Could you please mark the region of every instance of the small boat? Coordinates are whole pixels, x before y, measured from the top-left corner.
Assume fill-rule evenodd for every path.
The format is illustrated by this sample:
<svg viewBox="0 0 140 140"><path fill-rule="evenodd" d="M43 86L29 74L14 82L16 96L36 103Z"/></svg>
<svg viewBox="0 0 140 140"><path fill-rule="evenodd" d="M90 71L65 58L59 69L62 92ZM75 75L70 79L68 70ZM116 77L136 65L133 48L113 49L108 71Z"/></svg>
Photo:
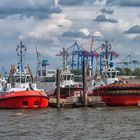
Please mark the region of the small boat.
<svg viewBox="0 0 140 140"><path fill-rule="evenodd" d="M109 57L109 47L106 43L104 46L105 51L101 54L105 54L105 57L103 61L104 66L102 70L101 71L101 75L102 79L101 81L97 83L96 80L92 81L91 83L92 91L90 87L90 91L89 96L96 96L100 97L102 101L106 103L106 105L113 106L117 106L138 105L140 102L140 83L129 83L118 78L119 71L117 71L113 65L112 59L110 58ZM103 55L102 57L104 57Z"/></svg>
<svg viewBox="0 0 140 140"><path fill-rule="evenodd" d="M68 66L64 68L61 72L61 76L60 89L60 98L65 98L69 97L74 96L74 97L82 95L81 94L83 89L78 82L75 82L74 78L74 74L70 72L72 71L70 69ZM56 89L53 94L54 95L51 95L51 97L53 96L56 97Z"/></svg>
<svg viewBox="0 0 140 140"><path fill-rule="evenodd" d="M44 91L36 87L36 83L34 83L34 79L30 68L28 64L27 67L24 67L23 64L23 59L24 51L26 51L26 50L25 46L21 42L17 49L19 60L17 66L13 65L12 64L10 72L7 83L4 79L1 79L0 82L0 108L39 108L43 108L48 106L48 97Z"/></svg>
<svg viewBox="0 0 140 140"><path fill-rule="evenodd" d="M64 68L61 73L61 78L60 87L64 88L65 86L65 88L68 87L78 87L79 85L79 83L77 82L75 82L74 75L75 74L71 73L71 71L69 67L68 66Z"/></svg>

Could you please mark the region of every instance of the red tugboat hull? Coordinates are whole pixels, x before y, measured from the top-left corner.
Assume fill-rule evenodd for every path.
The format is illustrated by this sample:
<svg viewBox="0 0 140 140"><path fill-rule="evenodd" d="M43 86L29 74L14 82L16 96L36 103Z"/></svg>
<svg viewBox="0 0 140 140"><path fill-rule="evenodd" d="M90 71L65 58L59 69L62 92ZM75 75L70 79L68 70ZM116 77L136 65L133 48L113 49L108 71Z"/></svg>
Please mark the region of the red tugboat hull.
<svg viewBox="0 0 140 140"><path fill-rule="evenodd" d="M23 91L13 92L7 93L0 95L0 108L7 108L11 109L18 108L43 108L48 106L48 98L46 94L44 92L40 91L30 90L26 90L28 91Z"/></svg>
<svg viewBox="0 0 140 140"><path fill-rule="evenodd" d="M125 84L110 84L103 86L95 87L97 88L93 89L93 93L92 95L101 97L101 100L107 104L105 105L114 106L126 106L131 105L129 106L138 105L140 102L140 84L129 83L129 84L127 83Z"/></svg>
<svg viewBox="0 0 140 140"><path fill-rule="evenodd" d="M66 99L68 97L76 97L82 95L83 89L84 88L78 87L72 87L70 88L66 87L62 87L64 88L60 88L60 98L62 99ZM55 90L53 94L49 95L50 99L52 96L52 98L56 98L57 95L57 91Z"/></svg>
<svg viewBox="0 0 140 140"><path fill-rule="evenodd" d="M109 95L107 96L101 96L102 101L106 103L106 105L111 106L137 106L140 102L140 95L110 95L112 96Z"/></svg>

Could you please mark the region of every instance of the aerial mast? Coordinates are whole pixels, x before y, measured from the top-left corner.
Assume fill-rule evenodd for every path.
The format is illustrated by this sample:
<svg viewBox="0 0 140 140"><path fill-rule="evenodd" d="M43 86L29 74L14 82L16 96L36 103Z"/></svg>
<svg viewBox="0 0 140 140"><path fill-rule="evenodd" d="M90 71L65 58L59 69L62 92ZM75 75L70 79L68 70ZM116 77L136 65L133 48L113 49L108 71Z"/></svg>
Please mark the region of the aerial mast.
<svg viewBox="0 0 140 140"><path fill-rule="evenodd" d="M18 64L18 70L19 72L23 72L24 70L24 66L23 61L25 54L25 53L27 49L27 47L21 43L23 42L21 41L20 40L20 45L17 45L16 52L17 50L18 61L17 66Z"/></svg>

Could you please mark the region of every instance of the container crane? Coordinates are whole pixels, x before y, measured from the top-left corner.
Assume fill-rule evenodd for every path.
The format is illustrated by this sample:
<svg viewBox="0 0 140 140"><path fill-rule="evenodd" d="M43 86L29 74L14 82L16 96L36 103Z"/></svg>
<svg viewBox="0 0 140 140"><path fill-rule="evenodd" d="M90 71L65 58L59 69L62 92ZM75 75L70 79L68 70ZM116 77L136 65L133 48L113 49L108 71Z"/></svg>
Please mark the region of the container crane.
<svg viewBox="0 0 140 140"><path fill-rule="evenodd" d="M113 64L112 59L118 57L119 55L119 54L112 50L112 46L111 42L113 41L109 41L105 40L105 43L101 45L100 60L100 73L102 71L104 66L105 66L109 67L107 66L113 67Z"/></svg>
<svg viewBox="0 0 140 140"><path fill-rule="evenodd" d="M68 57L69 55L66 49L64 48L62 48L62 51L58 52L60 53L55 55L58 56L62 56L63 58L63 68L65 68L68 64Z"/></svg>
<svg viewBox="0 0 140 140"><path fill-rule="evenodd" d="M127 67L131 68L133 71L135 66L136 69L137 65L139 65L140 63L140 61L135 60L133 56L130 54L126 56L122 61L118 62L117 63L117 64Z"/></svg>
<svg viewBox="0 0 140 140"><path fill-rule="evenodd" d="M41 54L38 50L38 47L34 48L36 49L37 63L36 72L36 76L38 77L46 75L47 71L47 66L51 64L48 63L48 60L44 59L43 58Z"/></svg>

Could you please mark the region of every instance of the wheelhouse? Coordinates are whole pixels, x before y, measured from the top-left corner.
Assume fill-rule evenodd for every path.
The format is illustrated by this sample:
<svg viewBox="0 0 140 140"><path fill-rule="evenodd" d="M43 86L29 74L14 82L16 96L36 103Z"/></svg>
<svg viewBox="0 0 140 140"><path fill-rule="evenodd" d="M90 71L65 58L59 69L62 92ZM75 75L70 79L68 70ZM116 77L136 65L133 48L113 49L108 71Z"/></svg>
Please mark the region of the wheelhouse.
<svg viewBox="0 0 140 140"><path fill-rule="evenodd" d="M103 82L106 84L114 83L115 81L119 81L118 80L119 71L118 71L115 69L110 69L106 70L102 72Z"/></svg>

